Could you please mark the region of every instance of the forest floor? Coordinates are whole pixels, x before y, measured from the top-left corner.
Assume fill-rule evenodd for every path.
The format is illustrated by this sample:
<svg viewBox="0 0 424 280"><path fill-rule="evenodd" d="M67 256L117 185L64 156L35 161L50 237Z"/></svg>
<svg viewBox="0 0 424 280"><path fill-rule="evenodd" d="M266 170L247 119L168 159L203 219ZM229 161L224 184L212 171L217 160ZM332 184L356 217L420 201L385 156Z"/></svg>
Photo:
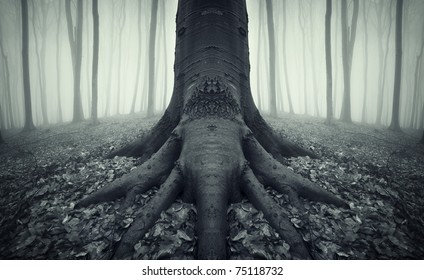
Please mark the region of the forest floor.
<svg viewBox="0 0 424 280"><path fill-rule="evenodd" d="M371 126L336 122L335 126L326 126L323 119L304 116L284 114L279 119L267 119L277 131L294 141L315 151L321 158L313 160L307 157L291 158L285 163L296 172L343 198L349 203L351 209L340 209L334 206L305 200L305 213L290 206L286 196L272 192L304 239L316 259L424 259L424 146L417 144L420 135L416 132L399 133ZM119 212L119 201L99 204L76 210L73 205L81 198L128 172L140 163L134 158L103 159L111 150L126 143L148 130L158 119L145 119L140 115L103 118L100 125L92 126L87 122L47 126L29 133L5 132L6 144L0 146L0 259L108 259L117 242L133 221L141 206L155 193L156 189L139 196L138 203L124 213ZM280 238L259 212L246 200L228 207L230 228L228 241L231 259L291 259L290 246ZM196 212L194 206L177 200L161 217L144 238L134 246L134 259L191 259L196 246L195 229Z"/></svg>

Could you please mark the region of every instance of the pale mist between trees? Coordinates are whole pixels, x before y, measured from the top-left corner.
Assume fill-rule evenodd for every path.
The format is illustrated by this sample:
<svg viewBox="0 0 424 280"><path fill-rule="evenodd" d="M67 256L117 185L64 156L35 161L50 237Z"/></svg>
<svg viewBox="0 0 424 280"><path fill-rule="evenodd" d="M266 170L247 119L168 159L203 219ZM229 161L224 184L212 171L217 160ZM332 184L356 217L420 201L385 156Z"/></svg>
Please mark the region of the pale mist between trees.
<svg viewBox="0 0 424 280"><path fill-rule="evenodd" d="M103 0L98 2L99 24L98 104L98 117L150 111L158 115L165 109L171 96L174 78L173 69L175 42L175 17L177 5L177 0L158 0L154 6L151 1L130 0L126 1ZM278 1L248 0L250 61L252 94L259 109L265 113L272 113L270 98L271 86L270 60L275 62L276 111L327 117L327 92L325 41L325 26L326 0ZM396 1L384 0L361 0L355 12L355 1L347 1L346 16L348 43L351 43L351 117L353 121L389 126L392 116L395 61ZM33 119L35 126L71 121L73 117L74 88L73 69L65 1L28 1L29 69ZM1 0L0 5L0 38L1 42L0 75L0 113L2 130L23 127L25 121L22 64L22 28L21 1ZM399 121L402 128L422 129L423 125L424 84L422 64L424 21L424 2L419 0L405 0L403 4L402 33L402 65L399 110ZM332 91L333 112L336 119L341 115L344 91L342 37L342 1L333 1L331 21ZM82 53L80 91L84 118L89 119L91 115L93 39L92 1L82 1ZM70 1L70 9L76 36L77 1ZM148 92L154 92L153 101L148 102ZM269 46L270 39L275 41L275 51ZM154 53L148 53L154 39ZM140 63L136 60L140 51Z"/></svg>

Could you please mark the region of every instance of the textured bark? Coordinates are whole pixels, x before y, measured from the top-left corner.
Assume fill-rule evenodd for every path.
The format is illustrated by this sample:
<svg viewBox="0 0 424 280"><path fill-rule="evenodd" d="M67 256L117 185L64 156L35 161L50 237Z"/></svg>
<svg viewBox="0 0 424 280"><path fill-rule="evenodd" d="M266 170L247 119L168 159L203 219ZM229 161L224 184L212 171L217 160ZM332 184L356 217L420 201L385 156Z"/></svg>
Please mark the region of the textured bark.
<svg viewBox="0 0 424 280"><path fill-rule="evenodd" d="M93 123L96 124L98 121L97 109L98 97L98 68L99 46L99 21L98 4L98 0L93 0L92 6L93 24L93 52L92 75L92 103L91 118Z"/></svg>
<svg viewBox="0 0 424 280"><path fill-rule="evenodd" d="M403 4L403 0L397 0L396 13L396 46L395 50L396 54L395 61L395 71L394 82L393 101L392 118L390 126L390 129L397 131L400 131L399 116L399 111L401 80L402 58L402 26Z"/></svg>
<svg viewBox="0 0 424 280"><path fill-rule="evenodd" d="M121 207L123 211L133 203L137 194L145 192L154 186L160 186L158 191L148 203L143 206L143 210L126 232L117 246L113 257L119 259L133 256L134 244L139 241L154 223L162 211L170 205L178 195L186 202L194 203L197 209L196 231L198 244L196 257L200 259L223 259L229 256L226 244L228 232L227 210L229 203L238 202L245 196L260 210L280 235L290 245L293 258L311 259L308 248L288 218L282 214L281 208L265 190L262 184L267 184L277 191L288 194L293 205L302 208L297 195L310 199L346 207L344 201L293 172L279 162L284 157L314 154L282 138L266 123L257 110L251 94L249 76L249 57L247 35L247 16L245 0L206 0L179 1L177 17L177 34L174 71L175 75L174 89L171 101L164 115L154 127L140 139L113 153L109 156L121 155L141 157L142 164L134 170L81 200L75 207L86 207L90 204L113 200L125 196Z"/></svg>
<svg viewBox="0 0 424 280"><path fill-rule="evenodd" d="M22 27L22 52L23 74L24 100L25 104L25 116L24 131L27 131L35 129L35 127L33 123L31 101L30 77L29 68L29 59L28 48L29 44L28 39L28 5L27 0L21 0Z"/></svg>
<svg viewBox="0 0 424 280"><path fill-rule="evenodd" d="M332 124L333 115L332 92L332 68L331 45L331 24L332 4L332 0L327 0L326 3L325 26L325 43L326 63L327 85L327 92L326 96L327 106L327 121L326 119L327 124Z"/></svg>

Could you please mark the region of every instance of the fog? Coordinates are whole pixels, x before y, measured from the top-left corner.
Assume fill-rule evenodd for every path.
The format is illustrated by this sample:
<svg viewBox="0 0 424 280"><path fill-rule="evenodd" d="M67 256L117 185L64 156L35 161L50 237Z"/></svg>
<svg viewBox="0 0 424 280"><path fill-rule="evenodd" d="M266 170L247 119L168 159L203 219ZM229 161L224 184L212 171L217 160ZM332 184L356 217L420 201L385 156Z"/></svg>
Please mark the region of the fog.
<svg viewBox="0 0 424 280"><path fill-rule="evenodd" d="M283 1L273 0L273 16L275 28L277 109L281 112L290 112L287 92L290 92L294 113L326 117L326 87L325 26L326 0L286 1L286 12L283 12ZM130 113L136 81L139 80L135 102L135 112L145 112L147 107L149 42L152 0L141 1L141 45L139 45L138 25L138 0L117 1L103 0L99 2L100 27L98 85L98 117ZM351 109L353 122L378 123L378 105L382 103L381 125L389 125L392 113L395 59L395 25L396 1L360 0L355 43L352 56L351 75ZM43 116L42 93L46 94L47 105L46 116L49 124L71 121L73 116L73 70L64 1L34 0L28 2L29 28L29 61L33 120L36 127L47 123ZM21 2L14 0L0 0L0 38L1 42L0 93L1 129L24 127L24 101L22 71L22 39ZM405 128L421 129L423 125L424 84L421 53L424 28L424 0L405 0L403 14L403 47L400 101L400 125ZM177 5L177 0L158 0L156 31L154 86L155 100L154 111L158 114L163 111L172 93L175 38L175 17ZM252 94L259 109L265 113L269 112L269 54L266 0L248 0L250 61L251 65L250 75ZM92 1L83 1L82 63L81 70L81 95L84 117L89 120L91 107L91 83L93 36ZM344 87L343 79L340 1L333 1L333 12L331 20L331 32L333 79L333 101L335 119L340 117ZM137 49L141 47L141 75L137 76ZM348 21L350 25L353 11L353 2L348 0ZM71 1L72 17L76 21L76 1ZM41 57L44 43L46 57ZM284 62L287 69L287 81L284 72ZM283 29L284 21L287 32L284 37ZM283 55L284 44L286 48L286 60Z"/></svg>

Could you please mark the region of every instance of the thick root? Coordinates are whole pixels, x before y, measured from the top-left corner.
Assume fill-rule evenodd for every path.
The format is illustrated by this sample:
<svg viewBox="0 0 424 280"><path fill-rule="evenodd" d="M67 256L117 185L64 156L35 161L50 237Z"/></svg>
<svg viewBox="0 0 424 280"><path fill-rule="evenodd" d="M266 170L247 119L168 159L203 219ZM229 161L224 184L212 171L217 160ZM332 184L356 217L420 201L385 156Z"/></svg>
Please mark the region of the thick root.
<svg viewBox="0 0 424 280"><path fill-rule="evenodd" d="M134 251L133 247L145 234L154 224L160 216L160 213L168 208L175 200L181 191L182 189L182 174L178 164L177 164L166 180L161 186L158 191L147 204L143 206L141 213L136 217L134 222L123 236L117 248L113 257L115 259L123 259L130 258Z"/></svg>
<svg viewBox="0 0 424 280"><path fill-rule="evenodd" d="M309 150L301 147L295 144L289 140L284 138L273 130L262 117L258 111L255 115L250 123L246 122L246 123L252 131L254 136L267 152L271 154L275 158L282 163L283 158L302 156L308 156L312 158L319 158L316 154Z"/></svg>
<svg viewBox="0 0 424 280"><path fill-rule="evenodd" d="M128 198L125 204L129 204L135 196L136 193L143 193L150 189L151 187L160 183L160 179L168 175L174 166L174 162L178 159L181 148L180 138L179 134L175 131L163 146L147 161L140 166L129 173L117 179L107 186L81 200L75 207L85 207L91 204L114 200L128 194Z"/></svg>
<svg viewBox="0 0 424 280"><path fill-rule="evenodd" d="M120 156L135 157L139 158L142 162L146 161L149 157L159 150L171 134L174 128L177 126L178 122L172 121L172 119L166 110L162 117L151 130L140 139L134 141L121 148L111 152L106 158L112 158L116 156Z"/></svg>
<svg viewBox="0 0 424 280"><path fill-rule="evenodd" d="M341 207L348 208L348 204L333 194L317 186L300 175L293 172L275 159L263 148L253 136L254 135L249 134L244 137L244 149L246 158L251 161L251 167L256 175L256 176L260 177L262 182L273 187L276 190L282 193L286 193L290 195L291 189L292 189L301 196L310 200L328 203Z"/></svg>
<svg viewBox="0 0 424 280"><path fill-rule="evenodd" d="M262 184L257 179L252 170L246 165L242 178L242 189L249 200L256 208L264 213L264 217L268 220L271 225L290 246L290 251L293 257L297 259L311 259L311 256L308 251L305 244L300 236L287 217L283 213L281 208L266 191Z"/></svg>

